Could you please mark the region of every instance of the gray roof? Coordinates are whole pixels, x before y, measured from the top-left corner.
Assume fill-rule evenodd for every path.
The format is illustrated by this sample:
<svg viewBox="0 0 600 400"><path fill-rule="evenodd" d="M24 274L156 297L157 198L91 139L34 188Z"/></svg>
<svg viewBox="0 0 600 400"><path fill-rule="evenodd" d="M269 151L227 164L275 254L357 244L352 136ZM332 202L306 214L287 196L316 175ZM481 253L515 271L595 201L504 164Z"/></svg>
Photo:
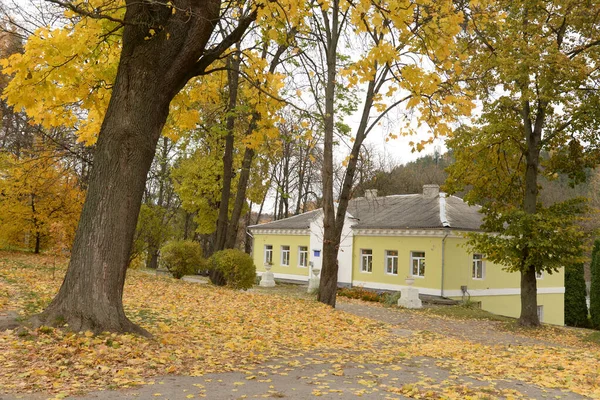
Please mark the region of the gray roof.
<svg viewBox="0 0 600 400"><path fill-rule="evenodd" d="M269 222L261 224L249 226L248 228L253 230L262 229L297 229L301 230L305 229L309 229L311 222L321 213L321 209L318 209L294 216L279 220Z"/></svg>
<svg viewBox="0 0 600 400"><path fill-rule="evenodd" d="M431 197L422 194L400 195L352 199L349 203L347 212L358 221L351 227L355 229L430 229L447 228L459 230L479 230L482 223L482 217L479 206L470 206L461 199L454 196L447 196L442 192L439 196ZM292 217L250 227L252 230L259 229L308 229L311 221L318 217L320 209Z"/></svg>

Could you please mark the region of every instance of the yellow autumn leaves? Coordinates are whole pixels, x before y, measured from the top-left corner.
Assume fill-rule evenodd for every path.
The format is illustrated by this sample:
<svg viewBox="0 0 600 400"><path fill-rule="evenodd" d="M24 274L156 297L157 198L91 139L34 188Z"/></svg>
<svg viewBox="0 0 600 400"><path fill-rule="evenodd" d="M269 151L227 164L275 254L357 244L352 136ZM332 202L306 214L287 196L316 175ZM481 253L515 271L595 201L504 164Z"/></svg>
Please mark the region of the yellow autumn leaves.
<svg viewBox="0 0 600 400"><path fill-rule="evenodd" d="M23 151L20 158L7 154L0 154L0 202L0 245L34 249L38 240L37 248L42 250L54 247L58 250L69 247L73 239L84 197L84 193L75 174L51 150L42 148L37 154L33 155L28 151Z"/></svg>
<svg viewBox="0 0 600 400"><path fill-rule="evenodd" d="M213 372L244 371L248 380L262 379L260 365L275 358L291 368L304 365L295 358L301 355L319 354L334 363L332 369L322 375L343 376L346 363L377 365L377 375L382 377L403 369L405 364L425 359L454 376L470 377L492 385L499 380L528 383L544 388L558 388L600 399L600 351L597 345L584 345L571 331L546 329L535 333L540 345L486 345L436 333L415 331L412 335L400 337L393 334L388 325L335 310L312 301L274 295L235 291L156 277L139 271L130 271L125 288L125 308L130 318L152 332L155 339L146 339L127 335L105 334L94 336L89 332L71 333L44 327L34 331L0 332L0 386L10 392L49 391L55 393L71 393L111 387L128 387L151 381L153 376L168 374L199 375ZM58 289L64 270L61 266L52 279L53 258L0 252L0 291L11 296L0 296L0 312L17 309L29 313L40 311ZM366 392L374 390L415 398L456 399L480 399L484 391L450 382L435 382L430 379L404 385L384 385L366 370L361 381L354 382ZM515 391L498 392L509 398L521 398L523 394ZM435 327L435 317L420 314L414 318L431 318ZM402 328L411 329L410 323Z"/></svg>

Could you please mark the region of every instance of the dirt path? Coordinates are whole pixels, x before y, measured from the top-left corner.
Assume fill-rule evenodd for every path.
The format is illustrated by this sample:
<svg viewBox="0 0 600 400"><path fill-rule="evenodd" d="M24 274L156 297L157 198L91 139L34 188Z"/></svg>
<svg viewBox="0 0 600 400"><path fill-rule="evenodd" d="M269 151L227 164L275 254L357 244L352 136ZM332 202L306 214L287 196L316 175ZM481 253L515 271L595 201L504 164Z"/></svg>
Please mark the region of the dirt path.
<svg viewBox="0 0 600 400"><path fill-rule="evenodd" d="M384 307L374 304L354 302L339 302L335 308L361 317L373 319L393 325L398 329L404 329L412 331L429 331L464 340L489 345L535 345L544 344L556 346L556 343L545 342L501 330L502 322L486 320L459 320L440 317L435 315L429 316L424 314L398 308Z"/></svg>

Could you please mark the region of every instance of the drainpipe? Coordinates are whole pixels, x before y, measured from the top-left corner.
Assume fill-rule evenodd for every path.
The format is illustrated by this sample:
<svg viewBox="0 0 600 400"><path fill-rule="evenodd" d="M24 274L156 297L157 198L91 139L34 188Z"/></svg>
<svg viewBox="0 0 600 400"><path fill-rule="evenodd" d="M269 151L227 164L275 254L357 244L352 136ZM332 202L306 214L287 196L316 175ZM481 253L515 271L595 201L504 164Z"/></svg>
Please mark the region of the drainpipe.
<svg viewBox="0 0 600 400"><path fill-rule="evenodd" d="M442 250L441 271L441 297L444 297L444 282L445 256L445 248L446 240L449 234L450 234L450 230L446 229L444 229L445 233L445 235L442 240Z"/></svg>

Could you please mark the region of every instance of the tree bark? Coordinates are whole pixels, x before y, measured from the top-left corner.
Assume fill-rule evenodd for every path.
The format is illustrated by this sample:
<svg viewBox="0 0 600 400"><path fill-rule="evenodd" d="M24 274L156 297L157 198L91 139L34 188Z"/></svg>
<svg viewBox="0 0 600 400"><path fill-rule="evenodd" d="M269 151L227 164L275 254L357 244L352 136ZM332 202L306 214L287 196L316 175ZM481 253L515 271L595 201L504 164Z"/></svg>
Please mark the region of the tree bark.
<svg viewBox="0 0 600 400"><path fill-rule="evenodd" d="M35 237L35 243L34 254L39 254L41 249L41 237L40 232L36 232Z"/></svg>
<svg viewBox="0 0 600 400"><path fill-rule="evenodd" d="M43 313L33 318L33 324L67 325L73 331L89 330L93 332L130 332L147 335L147 331L131 322L125 315L122 299L127 265L147 175L154 155L158 139L168 114L170 101L183 87L190 78L201 73L216 55L204 50L219 18L220 0L195 1L191 0L174 0L176 8L191 11L173 13L169 7L162 4L128 1L126 5L125 24L122 43L123 47L110 102L98 138L88 190L73 246L72 255L64 281L57 295ZM150 38L149 27L155 27L159 30ZM226 41L221 51L238 40ZM249 19L241 32L251 23Z"/></svg>
<svg viewBox="0 0 600 400"><path fill-rule="evenodd" d="M530 327L539 326L540 323L537 312L537 290L536 273L535 269L533 266L521 272L521 313L518 321L520 325Z"/></svg>
<svg viewBox="0 0 600 400"><path fill-rule="evenodd" d="M223 158L223 180L216 231L215 247L215 251L224 250L227 236L229 216L229 204L231 193L231 187L233 176L233 156L234 146L235 108L237 104L237 98L239 83L239 74L240 56L236 53L229 56L228 61L228 78L229 100L227 110L226 128L227 134L225 140L225 146Z"/></svg>
<svg viewBox="0 0 600 400"><path fill-rule="evenodd" d="M335 0L334 1L330 23L326 10L322 13L326 24L328 35L325 46L326 50L327 76L325 95L324 136L324 156L322 172L323 198L323 254L322 267L319 290L317 300L323 303L335 307L336 301L338 266L337 258L338 250L335 238L335 213L333 193L333 145L335 102L335 93L337 65L337 46L339 38L339 3Z"/></svg>
<svg viewBox="0 0 600 400"><path fill-rule="evenodd" d="M246 203L246 195L249 179L251 167L254 156L254 150L250 148L246 148L245 151L240 174L236 196L230 222L228 227L225 248L234 248L236 243L239 227L239 222L244 206Z"/></svg>
<svg viewBox="0 0 600 400"><path fill-rule="evenodd" d="M328 191L324 191L324 220L323 265L318 296L318 300L335 307L335 298L337 290L337 276L339 267L337 259L345 218L358 161L358 157L362 144L367 136L370 111L373 104L374 95L385 81L387 70L385 70L379 80L378 85L373 78L368 85L363 110L344 176L336 212L333 206L333 200L325 198L325 193L332 198L333 177L332 150L327 148L327 140L324 146L324 154L327 158L328 176L325 175L324 168L323 182L325 189L325 180L327 179Z"/></svg>
<svg viewBox="0 0 600 400"><path fill-rule="evenodd" d="M545 111L545 103L538 104L538 109L533 124L531 120L531 111L529 101L524 101L522 113L525 132L527 149L526 156L525 187L523 202L523 210L528 214L535 214L537 210L538 186L537 181L539 165L540 148ZM537 292L536 269L542 267L525 261L521 269L521 313L518 321L520 325L527 326L539 326L540 322L537 313ZM528 248L523 249L524 259L527 260Z"/></svg>

